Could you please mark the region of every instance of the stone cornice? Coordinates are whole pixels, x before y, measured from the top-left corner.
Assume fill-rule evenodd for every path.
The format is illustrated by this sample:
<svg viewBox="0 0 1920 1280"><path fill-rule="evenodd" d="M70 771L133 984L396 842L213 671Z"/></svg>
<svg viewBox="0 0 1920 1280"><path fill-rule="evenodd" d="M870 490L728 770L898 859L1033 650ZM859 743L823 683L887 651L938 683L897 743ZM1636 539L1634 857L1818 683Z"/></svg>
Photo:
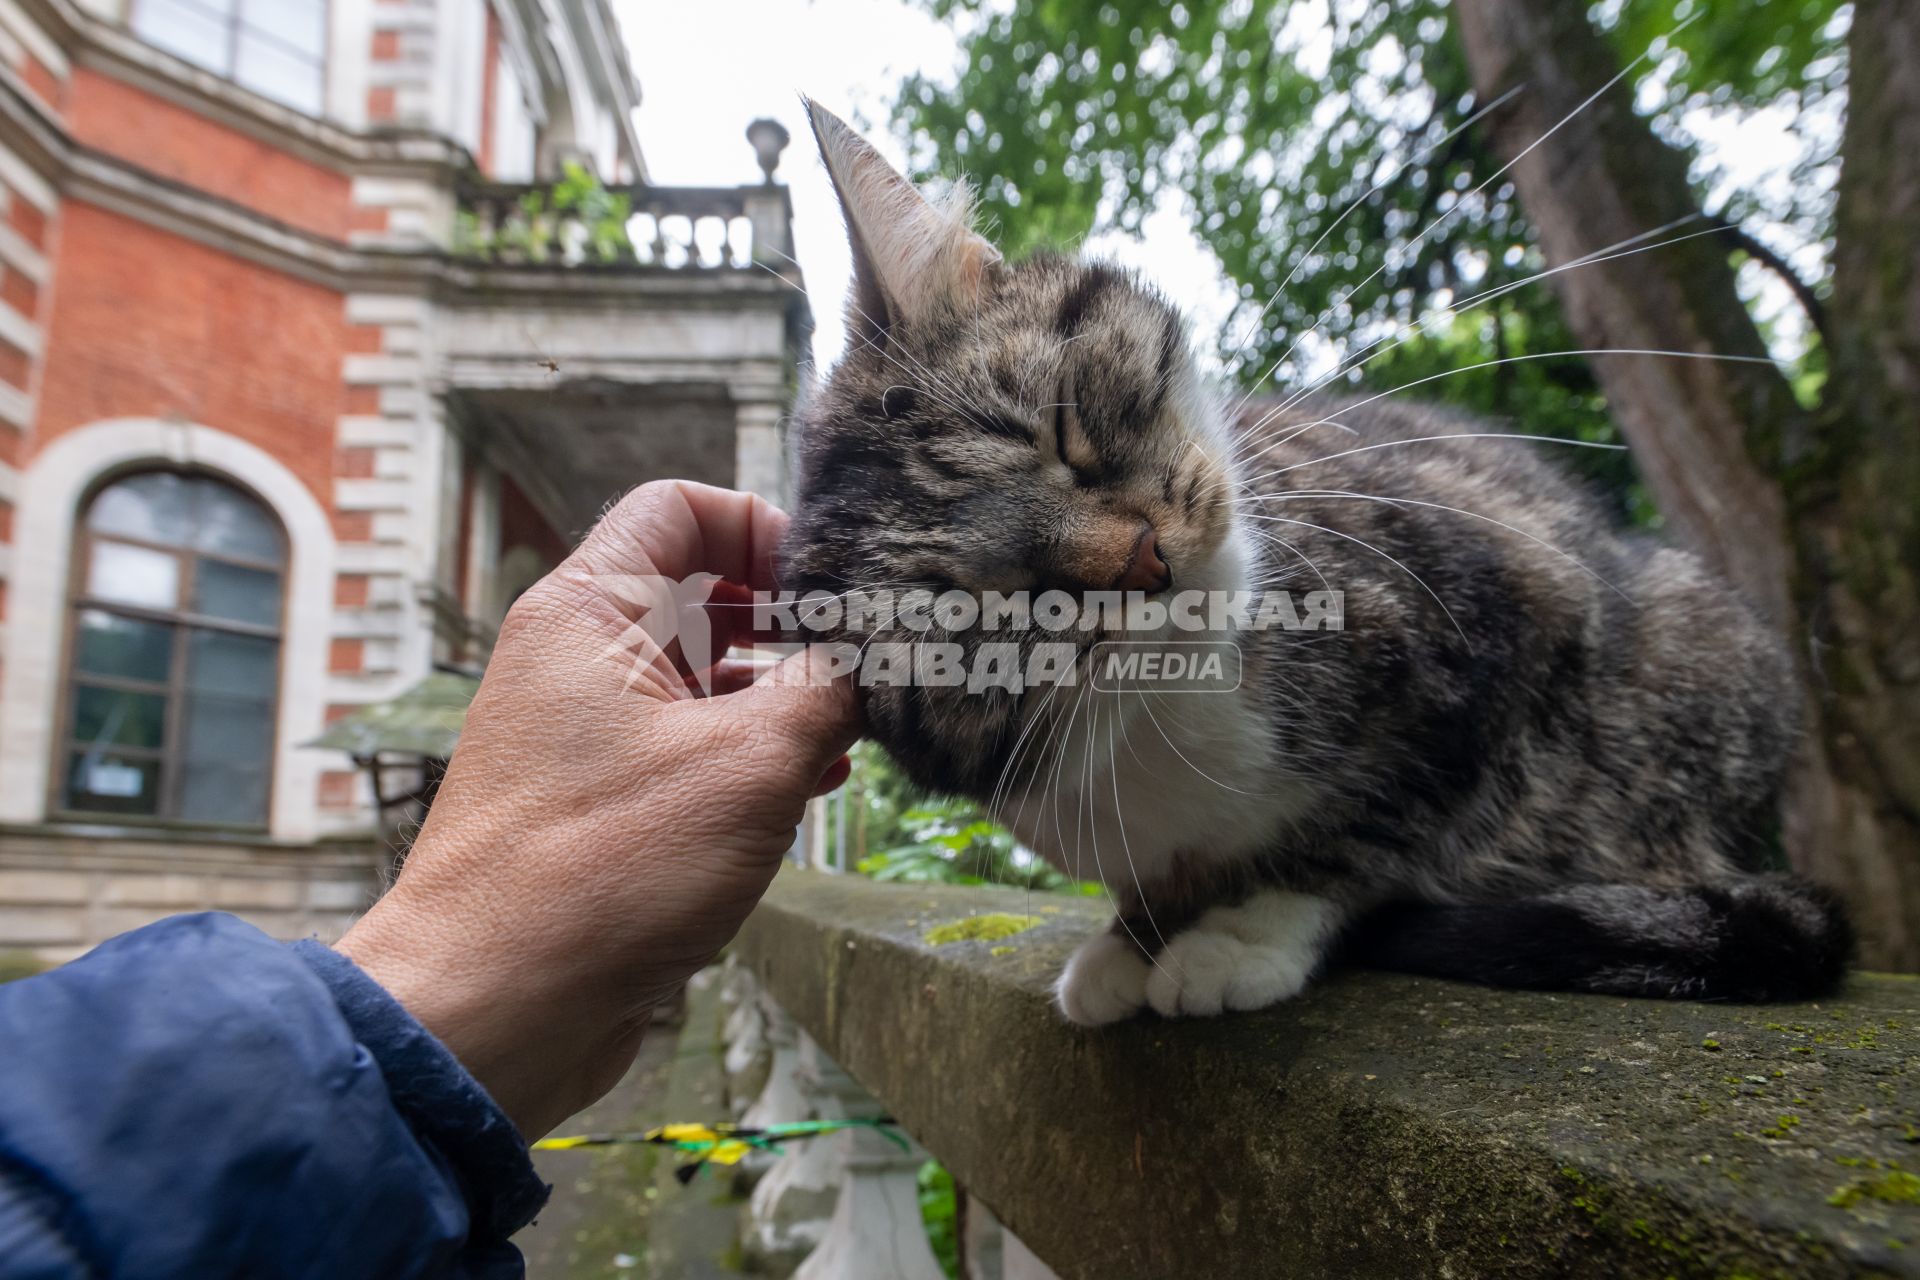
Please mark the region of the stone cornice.
<svg viewBox="0 0 1920 1280"><path fill-rule="evenodd" d="M1912 1167L1912 1063L1920 1052L1920 984L1905 976L1861 974L1819 1005L1754 1006L1521 992L1363 972L1339 972L1290 1002L1261 1011L1170 1021L1150 1017L1088 1031L1069 1025L1050 1005L1050 988L1072 948L1111 923L1103 901L1033 892L885 882L785 868L728 949L774 1002L1063 1280L1189 1276L1555 1276L1642 1280L1673 1276L1910 1276L1920 1209L1884 1171ZM1016 928L999 946L964 925L999 920Z"/></svg>
<svg viewBox="0 0 1920 1280"><path fill-rule="evenodd" d="M124 159L75 142L11 70L0 66L0 141L63 193L254 262L342 292L379 291L420 293L456 305L512 296L517 304L616 307L640 301L696 308L763 306L771 299L798 296L798 280L756 268L582 268L507 266L456 258L436 249L397 249L350 245L279 221L243 205L144 170ZM372 156L371 169L404 168L452 183L452 166L396 149Z"/></svg>

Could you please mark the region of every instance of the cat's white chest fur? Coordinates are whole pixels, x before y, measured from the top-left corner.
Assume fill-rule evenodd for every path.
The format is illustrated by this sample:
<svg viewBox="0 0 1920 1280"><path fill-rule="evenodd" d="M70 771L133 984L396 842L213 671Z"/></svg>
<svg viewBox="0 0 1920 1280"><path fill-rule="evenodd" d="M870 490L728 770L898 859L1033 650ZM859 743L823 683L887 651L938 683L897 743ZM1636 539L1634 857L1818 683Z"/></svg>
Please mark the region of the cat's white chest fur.
<svg viewBox="0 0 1920 1280"><path fill-rule="evenodd" d="M996 816L1023 842L1068 876L1101 882L1114 890L1142 890L1167 873L1177 853L1199 862L1235 859L1262 846L1301 813L1308 798L1304 787L1277 775L1267 718L1249 691L1154 693L1085 689L1056 723L1029 792L1024 784L1011 787Z"/></svg>
<svg viewBox="0 0 1920 1280"><path fill-rule="evenodd" d="M1306 810L1311 790L1279 768L1271 731L1272 709L1241 679L1229 687L1175 690L1138 682L1130 688L1100 688L1083 673L1080 684L1050 690L1030 714L1030 734L1012 782L999 798L994 815L1026 844L1067 875L1104 883L1112 890L1146 890L1168 871L1176 853L1199 863L1236 860L1265 845ZM1235 529L1207 564L1190 569L1181 588L1200 592L1244 590L1251 559L1244 534ZM1239 638L1229 634L1175 629L1171 623L1155 634L1128 633L1125 638L1197 646L1234 646Z"/></svg>

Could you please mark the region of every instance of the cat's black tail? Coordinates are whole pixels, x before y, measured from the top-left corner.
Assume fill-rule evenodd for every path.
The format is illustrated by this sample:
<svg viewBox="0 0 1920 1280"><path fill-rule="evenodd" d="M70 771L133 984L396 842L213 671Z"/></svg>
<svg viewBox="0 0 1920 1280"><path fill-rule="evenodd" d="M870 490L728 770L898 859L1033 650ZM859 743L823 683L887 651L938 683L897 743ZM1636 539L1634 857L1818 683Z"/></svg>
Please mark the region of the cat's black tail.
<svg viewBox="0 0 1920 1280"><path fill-rule="evenodd" d="M1458 904L1399 903L1380 909L1357 923L1345 940L1344 959L1360 966L1509 987L1674 998L1763 1002L1814 998L1833 991L1853 957L1854 931L1834 894L1791 875L1766 875L1708 886L1663 889L1629 885L1587 885L1507 901Z"/></svg>

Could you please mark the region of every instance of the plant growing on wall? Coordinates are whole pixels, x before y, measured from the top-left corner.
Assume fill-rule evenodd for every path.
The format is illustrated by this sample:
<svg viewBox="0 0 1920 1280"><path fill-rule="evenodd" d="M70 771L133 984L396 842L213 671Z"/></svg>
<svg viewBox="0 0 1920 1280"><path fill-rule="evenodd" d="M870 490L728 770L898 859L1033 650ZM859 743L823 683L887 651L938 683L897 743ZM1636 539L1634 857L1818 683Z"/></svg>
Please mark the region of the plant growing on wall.
<svg viewBox="0 0 1920 1280"><path fill-rule="evenodd" d="M552 263L606 265L633 262L637 255L627 227L633 216L631 196L608 190L597 176L576 161L566 161L561 179L545 189L534 188L522 194L510 213L490 227L473 210L462 210L456 218L454 251L457 255L491 261L542 264Z"/></svg>

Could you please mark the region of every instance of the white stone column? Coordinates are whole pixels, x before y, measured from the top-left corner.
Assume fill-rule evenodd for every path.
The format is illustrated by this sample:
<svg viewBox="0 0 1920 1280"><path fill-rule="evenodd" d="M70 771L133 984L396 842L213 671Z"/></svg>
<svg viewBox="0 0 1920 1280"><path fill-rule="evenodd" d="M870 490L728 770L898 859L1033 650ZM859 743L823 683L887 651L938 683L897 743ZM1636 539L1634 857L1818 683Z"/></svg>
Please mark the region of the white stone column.
<svg viewBox="0 0 1920 1280"><path fill-rule="evenodd" d="M767 1036L766 1016L761 1006L757 986L746 969L736 969L735 974L746 979L738 985L740 995L723 1029L723 1041L727 1045L722 1063L730 1112L737 1118L743 1114L766 1085L773 1050Z"/></svg>
<svg viewBox="0 0 1920 1280"><path fill-rule="evenodd" d="M734 487L756 493L778 506L785 506L787 466L780 422L786 411L785 404L775 401L748 401L736 404L736 455Z"/></svg>
<svg viewBox="0 0 1920 1280"><path fill-rule="evenodd" d="M904 1152L881 1133L866 1128L845 1131L828 1140L840 1145L846 1168L834 1215L820 1244L795 1273L795 1280L942 1280L943 1274L928 1241L918 1203L918 1170L928 1157L915 1145Z"/></svg>
<svg viewBox="0 0 1920 1280"><path fill-rule="evenodd" d="M755 1188L744 1217L743 1246L755 1272L780 1277L789 1276L825 1235L845 1176L845 1149L829 1137L791 1143ZM880 1106L816 1044L805 1032L800 1033L798 1081L809 1101L808 1120L837 1120L851 1117L874 1118L881 1114Z"/></svg>
<svg viewBox="0 0 1920 1280"><path fill-rule="evenodd" d="M754 261L778 271L794 267L791 257L793 250L788 194L785 187L770 182L764 186L746 189L743 194L743 207L752 227L752 252Z"/></svg>
<svg viewBox="0 0 1920 1280"><path fill-rule="evenodd" d="M739 1119L741 1126L756 1127L795 1122L808 1117L810 1102L802 1086L799 1047L800 1028L771 998L762 993L758 1001L764 1017L765 1038L771 1051L765 1086ZM743 1189L749 1188L761 1178L779 1157L755 1150L734 1167L736 1185Z"/></svg>

